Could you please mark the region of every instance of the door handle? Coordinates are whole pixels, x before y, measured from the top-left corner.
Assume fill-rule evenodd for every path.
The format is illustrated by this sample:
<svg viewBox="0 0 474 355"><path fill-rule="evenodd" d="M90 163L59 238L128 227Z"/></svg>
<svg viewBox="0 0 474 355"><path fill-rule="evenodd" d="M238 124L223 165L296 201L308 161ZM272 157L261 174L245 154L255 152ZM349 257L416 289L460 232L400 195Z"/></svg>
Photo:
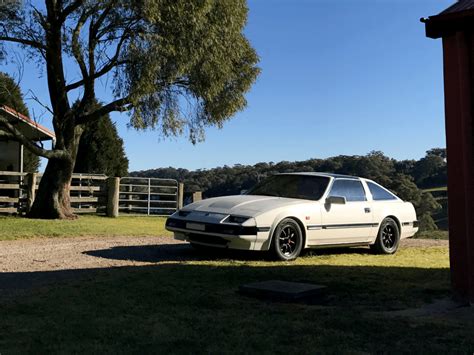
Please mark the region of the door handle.
<svg viewBox="0 0 474 355"><path fill-rule="evenodd" d="M371 209L369 208L364 208L365 213L370 213L371 211Z"/></svg>

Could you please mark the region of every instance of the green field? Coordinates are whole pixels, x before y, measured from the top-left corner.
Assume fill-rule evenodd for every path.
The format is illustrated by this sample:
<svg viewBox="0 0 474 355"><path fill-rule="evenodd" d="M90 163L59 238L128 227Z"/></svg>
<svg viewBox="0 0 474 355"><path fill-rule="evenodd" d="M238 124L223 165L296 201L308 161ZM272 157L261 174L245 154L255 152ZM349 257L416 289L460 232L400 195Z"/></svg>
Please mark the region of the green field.
<svg viewBox="0 0 474 355"><path fill-rule="evenodd" d="M116 218L111 218L96 216L82 216L78 219L73 221L67 220L48 220L30 219L18 217L0 217L0 240L9 240L38 237L65 237L88 236L165 236L171 234L164 229L164 224L165 218L159 217L147 217L127 216Z"/></svg>
<svg viewBox="0 0 474 355"><path fill-rule="evenodd" d="M165 218L161 217L153 217L125 216L117 218L110 218L98 216L82 216L76 220L50 220L30 219L18 217L0 217L0 240L11 240L31 238L56 237L99 236L171 236L171 233L165 230L164 226ZM439 230L439 231L420 232L414 237L426 239L448 239L448 231Z"/></svg>
<svg viewBox="0 0 474 355"><path fill-rule="evenodd" d="M430 192L430 193L434 192L447 191L447 186L443 186L441 187L440 187L424 189L423 192Z"/></svg>

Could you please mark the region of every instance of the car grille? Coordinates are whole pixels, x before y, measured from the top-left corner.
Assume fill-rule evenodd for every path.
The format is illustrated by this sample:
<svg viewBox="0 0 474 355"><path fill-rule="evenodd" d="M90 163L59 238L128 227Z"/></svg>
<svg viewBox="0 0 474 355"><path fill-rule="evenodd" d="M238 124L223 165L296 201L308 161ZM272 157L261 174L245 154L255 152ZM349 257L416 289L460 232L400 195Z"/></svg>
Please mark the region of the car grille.
<svg viewBox="0 0 474 355"><path fill-rule="evenodd" d="M190 242L197 242L216 245L222 246L226 246L229 242L223 238L216 236L192 233L188 235L188 237Z"/></svg>
<svg viewBox="0 0 474 355"><path fill-rule="evenodd" d="M166 222L166 227L185 229L188 222L194 223L205 224L205 232L210 233L216 233L230 235L256 235L258 231L256 226L249 227L245 227L237 224L219 224L203 223L199 221L191 221L185 220L169 217Z"/></svg>

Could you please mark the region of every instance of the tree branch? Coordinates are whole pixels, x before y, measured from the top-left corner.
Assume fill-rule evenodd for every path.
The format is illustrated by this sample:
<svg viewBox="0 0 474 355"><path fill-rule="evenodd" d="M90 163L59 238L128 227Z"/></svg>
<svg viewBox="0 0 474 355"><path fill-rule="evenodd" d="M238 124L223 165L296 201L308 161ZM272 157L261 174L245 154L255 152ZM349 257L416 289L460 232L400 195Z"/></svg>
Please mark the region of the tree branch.
<svg viewBox="0 0 474 355"><path fill-rule="evenodd" d="M91 22L90 33L94 39L97 39L96 34L97 36L98 31L108 15L112 9L115 2L114 0L109 3L100 15L96 22L94 23Z"/></svg>
<svg viewBox="0 0 474 355"><path fill-rule="evenodd" d="M60 15L60 19L61 19L63 23L67 17L72 13L78 9L79 7L83 5L84 1L85 0L77 0L72 3L64 8Z"/></svg>
<svg viewBox="0 0 474 355"><path fill-rule="evenodd" d="M107 65L103 66L100 70L95 73L90 78L94 80L99 78L106 74L116 67L122 65L126 63L126 61L118 61L114 63L109 62ZM66 90L69 91L76 89L84 85L85 81L84 80L80 80L78 81L70 84L66 86Z"/></svg>
<svg viewBox="0 0 474 355"><path fill-rule="evenodd" d="M11 140L16 140L14 136L13 135L2 130L0 130L0 138L5 138Z"/></svg>
<svg viewBox="0 0 474 355"><path fill-rule="evenodd" d="M43 14L38 10L35 6L31 5L32 8L34 13L35 13L38 18L40 24L44 30L47 30L47 21Z"/></svg>
<svg viewBox="0 0 474 355"><path fill-rule="evenodd" d="M16 128L5 118L0 116L0 127L4 127L7 132L0 133L0 136L7 137L17 141L24 145L26 148L35 154L49 159L64 159L68 157L68 153L63 150L48 150L40 147L35 144L29 139L25 136Z"/></svg>
<svg viewBox="0 0 474 355"><path fill-rule="evenodd" d="M0 41L4 41L22 44L26 46L29 46L37 49L44 50L47 48L42 44L38 42L31 40L24 39L6 36L0 36Z"/></svg>
<svg viewBox="0 0 474 355"><path fill-rule="evenodd" d="M86 21L89 16L89 10L84 10L79 18L75 28L72 35L72 42L71 46L72 48L72 52L79 66L80 70L84 80L88 80L87 79L89 75L81 50L81 46L79 42L79 38L82 27Z"/></svg>
<svg viewBox="0 0 474 355"><path fill-rule="evenodd" d="M100 69L89 77L93 80L97 79L101 77L109 72L114 68L118 66L122 65L126 63L126 61L118 61L122 45L125 40L121 41L117 46L116 52L112 58ZM85 80L80 80L70 84L66 86L66 90L69 91L79 88L85 84Z"/></svg>
<svg viewBox="0 0 474 355"><path fill-rule="evenodd" d="M120 40L117 44L115 52L112 58L96 72L90 73L89 77L93 80L101 77L109 72L114 68L121 65L126 63L126 61L120 61L118 60L120 56L122 48L126 40L130 38L132 31L130 28L127 28L118 39ZM80 80L70 84L66 86L66 90L69 91L79 88L85 84L85 80Z"/></svg>
<svg viewBox="0 0 474 355"><path fill-rule="evenodd" d="M132 108L130 104L130 100L129 96L124 98L118 99L108 104L103 106L89 114L79 117L76 121L77 125L81 124L85 124L94 121L107 114L114 111L123 112L128 111Z"/></svg>

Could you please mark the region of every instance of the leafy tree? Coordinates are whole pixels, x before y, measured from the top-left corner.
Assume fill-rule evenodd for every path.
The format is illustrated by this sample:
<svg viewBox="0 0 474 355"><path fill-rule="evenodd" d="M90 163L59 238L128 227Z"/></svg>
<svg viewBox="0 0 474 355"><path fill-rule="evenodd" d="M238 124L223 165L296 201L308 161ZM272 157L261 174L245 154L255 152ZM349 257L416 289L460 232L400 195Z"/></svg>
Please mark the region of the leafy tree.
<svg viewBox="0 0 474 355"><path fill-rule="evenodd" d="M434 221L432 216L441 210L442 207L429 192L424 192L417 206L417 212L419 221L419 225L420 231L438 230L438 227Z"/></svg>
<svg viewBox="0 0 474 355"><path fill-rule="evenodd" d="M414 160L403 160L401 161L396 161L394 164L395 170L399 173L401 173L407 175L413 176L413 172L416 161Z"/></svg>
<svg viewBox="0 0 474 355"><path fill-rule="evenodd" d="M0 72L0 105L5 105L12 108L18 112L24 115L29 116L29 112L27 106L25 105L23 95L20 88L13 78L6 73Z"/></svg>
<svg viewBox="0 0 474 355"><path fill-rule="evenodd" d="M446 151L445 149L438 148L434 148L427 151L426 156L415 163L413 170L413 174L417 185L424 188L441 186L445 186L447 183L447 174Z"/></svg>
<svg viewBox="0 0 474 355"><path fill-rule="evenodd" d="M119 136L115 125L112 121L109 115L106 115L99 120L94 122L86 127L81 137L78 150L74 171L78 173L86 173L103 174L110 176L122 177L127 175L129 162L124 150L123 141Z"/></svg>
<svg viewBox="0 0 474 355"><path fill-rule="evenodd" d="M39 168L41 164L40 162L40 158L29 150L24 149L23 154L24 152L23 159L23 171L26 172L38 172Z"/></svg>
<svg viewBox="0 0 474 355"><path fill-rule="evenodd" d="M423 213L422 215L418 217L419 225L419 232L425 231L429 231L438 230L438 227L429 213Z"/></svg>
<svg viewBox="0 0 474 355"><path fill-rule="evenodd" d="M432 217L432 215L439 211L441 209L441 205L434 199L431 193L423 192L420 190L414 182L412 177L398 173L393 178L391 184L387 186L401 198L406 201L412 202L417 213L417 217L420 223L420 231L434 230L438 229Z"/></svg>
<svg viewBox="0 0 474 355"><path fill-rule="evenodd" d="M250 88L259 73L257 55L243 34L248 12L245 0L222 1L208 0L158 0L150 1L116 0L44 0L44 6L37 6L38 2L24 1L16 8L12 6L0 8L0 45L7 43L18 45L44 70L49 91L53 124L57 141L54 149L48 150L32 143L5 120L0 119L0 124L11 138L17 139L33 152L49 159L30 216L44 218L76 218L70 206L69 187L81 136L87 126L112 111L127 111L130 116L130 125L136 129L155 128L164 136L187 133L192 143L202 139L205 127L213 125L221 127L224 122L246 106L245 94ZM96 99L96 81L108 78L113 88L114 99L98 107L93 104ZM80 97L80 104L75 107L69 101L70 96ZM75 62L77 70L68 64Z"/></svg>
<svg viewBox="0 0 474 355"><path fill-rule="evenodd" d="M12 77L5 73L0 72L0 106L4 105L9 107L26 116L29 116L29 112L27 106L25 105L23 96L19 87ZM40 160L38 156L28 150L24 150L24 157L23 168L25 172L37 172L39 168L40 164Z"/></svg>
<svg viewBox="0 0 474 355"><path fill-rule="evenodd" d="M447 157L446 150L446 148L432 148L426 152L427 155L431 155L438 156L444 159L448 158Z"/></svg>

